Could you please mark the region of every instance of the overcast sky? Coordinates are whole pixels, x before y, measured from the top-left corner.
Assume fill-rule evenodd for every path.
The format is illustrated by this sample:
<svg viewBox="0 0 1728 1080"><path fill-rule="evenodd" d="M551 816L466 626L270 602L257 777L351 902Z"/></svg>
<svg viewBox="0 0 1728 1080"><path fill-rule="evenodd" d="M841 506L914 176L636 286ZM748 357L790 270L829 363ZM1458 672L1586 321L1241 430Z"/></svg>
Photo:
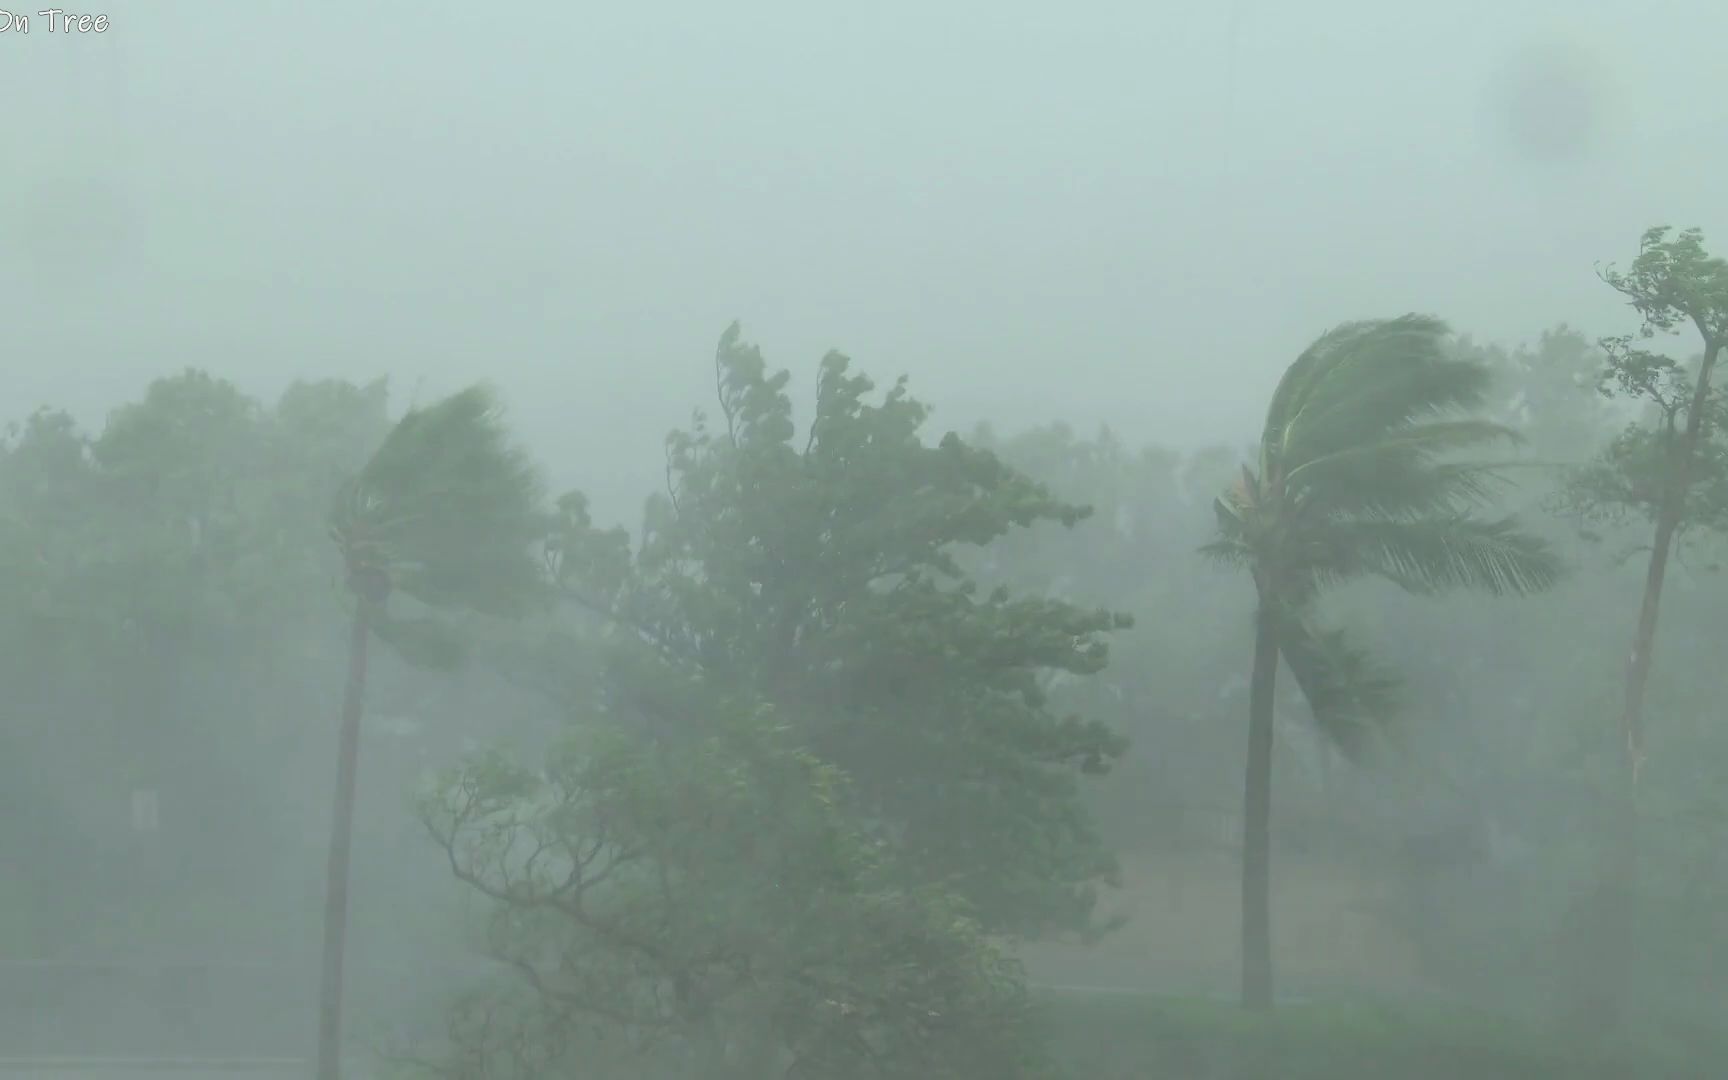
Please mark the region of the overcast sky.
<svg viewBox="0 0 1728 1080"><path fill-rule="evenodd" d="M433 4L131 1L110 3L105 33L71 36L33 15L30 34L0 33L0 283L8 310L0 392L8 417L53 401L93 422L156 375L198 365L271 396L294 376L391 374L405 398L490 378L560 481L594 488L614 513L657 481L661 435L711 398L713 342L734 317L775 362L805 376L825 349L839 347L884 382L905 371L942 426L1109 423L1136 440L1237 442L1248 435L1281 366L1328 324L1419 308L1483 338L1517 341L1563 320L1596 334L1631 328L1592 265L1631 257L1646 225L1699 225L1728 250L1728 98L1721 60L1728 6L1703 0L1615 4L1594 0L1119 2L769 2Z"/></svg>

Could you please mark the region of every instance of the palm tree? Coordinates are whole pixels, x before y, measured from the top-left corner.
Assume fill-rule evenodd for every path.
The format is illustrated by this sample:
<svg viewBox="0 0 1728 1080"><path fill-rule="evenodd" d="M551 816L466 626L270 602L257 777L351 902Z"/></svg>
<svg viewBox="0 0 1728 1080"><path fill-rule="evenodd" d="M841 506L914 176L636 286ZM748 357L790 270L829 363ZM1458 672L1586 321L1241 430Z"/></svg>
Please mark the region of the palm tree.
<svg viewBox="0 0 1728 1080"><path fill-rule="evenodd" d="M1395 680L1335 630L1323 629L1315 620L1318 595L1331 584L1375 575L1419 595L1460 587L1521 594L1546 588L1560 577L1561 563L1544 542L1520 531L1511 518L1485 519L1474 516L1494 492L1502 473L1492 464L1445 459L1452 454L1496 441L1518 442L1512 430L1468 415L1483 404L1491 373L1484 365L1447 355L1447 327L1435 318L1411 316L1341 325L1321 336L1289 366L1271 399L1255 469L1244 465L1239 482L1215 501L1219 535L1205 552L1251 571L1257 594L1245 792L1242 885L1242 1002L1249 1009L1268 1010L1272 1002L1270 914L1270 809L1274 688L1282 656L1324 734L1347 753L1357 753L1393 704Z"/></svg>
<svg viewBox="0 0 1728 1080"><path fill-rule="evenodd" d="M544 533L539 477L523 455L511 445L490 394L476 386L426 408L411 410L396 424L362 470L338 495L330 530L343 558L348 588L354 599L348 676L344 699L328 872L323 944L318 1057L318 1080L338 1080L342 991L351 839L357 776L358 738L366 684L369 641L375 634L419 665L446 666L458 659L457 638L437 613L462 610L505 617L521 614L541 591L541 569L532 547ZM392 611L392 598L405 597L426 609L417 616Z"/></svg>

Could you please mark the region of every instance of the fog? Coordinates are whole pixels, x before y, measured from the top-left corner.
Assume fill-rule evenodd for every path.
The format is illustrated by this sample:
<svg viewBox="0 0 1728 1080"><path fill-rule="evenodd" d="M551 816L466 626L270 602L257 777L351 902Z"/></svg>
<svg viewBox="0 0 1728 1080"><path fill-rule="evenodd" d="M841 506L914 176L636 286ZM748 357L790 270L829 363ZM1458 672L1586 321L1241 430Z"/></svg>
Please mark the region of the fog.
<svg viewBox="0 0 1728 1080"><path fill-rule="evenodd" d="M666 432L718 415L715 339L737 319L772 371L787 367L799 433L812 421L819 359L836 348L884 388L900 375L933 411L923 437L966 434L1095 515L1074 533L1043 525L962 560L982 582L1130 611L1138 624L1068 708L1128 729L1135 749L1085 797L1109 847L1133 853L1126 884L1099 902L1129 920L1127 945L1017 944L1037 984L1229 999L1236 991L1235 910L1214 925L1205 889L1237 872L1195 815L1240 813L1254 588L1194 554L1285 369L1317 335L1350 320L1435 313L1501 380L1485 409L1530 431L1532 459L1576 467L1608 447L1637 402L1606 414L1590 392L1531 414L1538 393L1595 378L1595 338L1637 332L1638 316L1597 271L1632 261L1647 227L1672 224L1728 243L1728 108L1721 91L1728 8L1703 2L1222 3L662 4L154 3L110 7L101 33L0 17L0 285L6 308L5 421L60 407L91 437L155 381L195 367L271 408L297 382L389 378L391 418L485 380L551 492L585 491L598 524L642 533L642 500L669 485ZM334 584L323 608L241 659L142 662L13 694L12 803L29 857L0 852L4 873L42 896L106 894L0 937L19 1017L0 1038L0 1056L196 1056L189 1032L297 1009L290 1027L222 1043L225 1056L308 1056L344 649ZM1490 954L1528 974L1559 961L1507 958L1555 924L1580 861L1471 889L1477 869L1424 879L1399 931L1365 930L1326 889L1327 858L1359 865L1475 805L1505 855L1600 828L1592 796L1545 771L1581 740L1609 754L1646 556L1648 519L1613 523L1594 547L1555 506L1553 468L1526 474L1504 504L1564 554L1571 584L1534 599L1423 601L1351 586L1337 610L1375 625L1366 642L1403 675L1424 754L1457 774L1438 785L1350 762L1312 736L1295 683L1280 687L1278 782L1299 792L1274 830L1277 859L1364 820L1358 845L1277 864L1303 902L1272 898L1280 942L1327 940L1334 955L1370 950L1356 934L1399 934L1399 955ZM378 647L360 772L350 1001L358 1030L436 1030L462 978L398 974L475 964L484 897L463 889L405 801L424 775L503 735L531 760L562 727L565 705L486 666L430 674ZM1723 641L1712 523L1701 520L1669 590L1652 689L1651 749L1703 790L1728 737L1709 737L1713 697L1706 643ZM237 1012L123 1023L79 1046L86 1020L158 992L63 965L280 964L296 973ZM1297 997L1492 999L1513 1013L1551 994L1482 959L1401 982L1383 970L1303 969ZM1675 990L1650 1008L1706 1027L1722 1020L1723 984L1671 947L1640 977ZM126 827L127 801L161 789L164 844L107 873L78 843ZM96 689L135 677L118 697L186 730L160 743L147 726L85 723ZM126 929L126 888L164 897L208 872L208 905ZM226 791L269 807L265 840L220 815ZM1189 912L1135 937L1151 909ZM1578 328L1576 348L1543 344L1557 326ZM1701 350L1685 337L1668 351L1685 363ZM0 520L47 520L22 502ZM206 801L176 811L176 785Z"/></svg>
<svg viewBox="0 0 1728 1080"><path fill-rule="evenodd" d="M393 374L402 385L450 390L478 369L499 380L534 440L561 460L618 459L621 440L643 464L607 506L651 480L659 437L688 407L664 388L700 380L715 328L742 317L774 356L811 357L832 346L914 377L947 422L1071 420L1184 443L1251 429L1254 403L1233 389L1272 378L1283 357L1340 311L1436 310L1482 337L1516 341L1558 321L1587 322L1610 307L1589 268L1650 223L1718 223L1715 153L1728 121L1714 93L1719 12L1711 5L1454 4L1407 10L1343 1L1297 9L1269 4L867 5L840 12L803 4L477 5L430 13L424 4L214 6L169 1L112 15L104 35L6 37L6 278L14 356L56 359L6 365L0 390L11 401L58 401L94 418L166 364L200 364L270 393L296 374ZM1571 133L1556 146L1529 131L1552 124Z"/></svg>

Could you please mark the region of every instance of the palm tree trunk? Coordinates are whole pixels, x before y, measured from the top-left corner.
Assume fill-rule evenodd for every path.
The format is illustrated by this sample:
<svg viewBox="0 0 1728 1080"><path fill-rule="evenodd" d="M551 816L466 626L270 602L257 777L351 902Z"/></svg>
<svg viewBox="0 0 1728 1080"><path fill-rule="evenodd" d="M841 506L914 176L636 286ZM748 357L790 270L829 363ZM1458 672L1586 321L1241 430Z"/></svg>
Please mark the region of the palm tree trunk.
<svg viewBox="0 0 1728 1080"><path fill-rule="evenodd" d="M1670 451L1636 632L1628 660L1625 698L1621 724L1623 767L1621 782L1616 788L1607 858L1597 898L1598 924L1590 934L1594 961L1594 989L1585 989L1586 1000L1580 1004L1587 1024L1599 1031L1617 1024L1622 1014L1626 978L1631 969L1638 875L1638 788L1644 757L1645 722L1644 705L1653 656L1663 588L1673 545L1684 515L1692 466L1704 434L1712 371L1721 346L1710 341L1702 358L1684 428Z"/></svg>
<svg viewBox="0 0 1728 1080"><path fill-rule="evenodd" d="M324 918L318 1042L318 1080L339 1080L340 1070L343 970L347 927L350 856L357 781L360 724L363 710L371 620L371 605L359 597L352 625L349 670L344 697L331 837L328 854L326 906Z"/></svg>
<svg viewBox="0 0 1728 1080"><path fill-rule="evenodd" d="M1254 655L1251 681L1249 731L1245 788L1241 911L1242 985L1242 1007L1256 1011L1270 1011L1273 1001L1273 981L1270 915L1270 835L1274 692L1279 654L1274 607L1262 596L1257 611Z"/></svg>

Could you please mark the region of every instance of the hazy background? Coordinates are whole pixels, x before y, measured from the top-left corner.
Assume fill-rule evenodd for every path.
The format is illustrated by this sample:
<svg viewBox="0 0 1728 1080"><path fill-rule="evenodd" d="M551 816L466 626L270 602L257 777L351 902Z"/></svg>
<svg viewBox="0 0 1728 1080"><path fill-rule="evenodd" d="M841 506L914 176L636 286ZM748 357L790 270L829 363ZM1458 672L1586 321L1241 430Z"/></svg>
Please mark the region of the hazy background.
<svg viewBox="0 0 1728 1080"><path fill-rule="evenodd" d="M1662 223L1728 238L1727 4L1588 0L1273 3L763 2L446 4L113 0L103 35L0 32L0 424L45 403L68 407L90 432L150 379L198 366L271 400L294 378L392 376L399 406L491 378L538 459L632 526L639 498L662 483L662 434L713 401L713 345L734 317L808 400L815 359L837 346L879 379L907 371L940 430L993 422L1007 458L1100 511L1090 532L1025 538L989 564L1016 588L1129 608L1143 618L1085 708L1134 727L1136 754L1097 798L1112 841L1134 842L1126 887L1108 905L1136 920L1103 949L1036 954L1040 980L1203 993L1234 979L1237 809L1247 688L1247 580L1203 573L1194 555L1233 463L1174 451L1249 441L1278 374L1314 335L1343 320L1431 310L1479 340L1511 347L1565 321L1592 337L1636 326L1592 268L1633 258L1641 231ZM1642 574L1572 540L1578 583L1517 607L1345 598L1411 683L1421 771L1351 772L1316 749L1293 686L1279 705L1279 949L1287 986L1369 992L1429 982L1485 1006L1548 992L1547 945L1587 864L1585 759L1610 726ZM341 638L317 620L228 652L138 662L135 684L62 678L28 729L58 756L13 753L11 835L37 842L39 874L17 875L0 980L80 989L154 1006L161 988L70 963L257 964L257 1001L213 977L198 994L256 1018L312 1016L300 999L320 906ZM479 676L452 683L379 662L367 719L350 1001L369 1018L435 1014L452 982L426 978L404 995L399 971L469 957L473 943L449 930L486 909L456 885L403 804L415 778L477 740L553 722ZM1728 807L1704 763L1725 760L1716 644L1725 638L1722 580L1680 566L1667 603L1652 715L1660 715L1661 836L1645 1006L1721 1023L1727 957ZM1552 392L1532 425L1543 460L1583 460L1612 435L1587 406ZM1505 414L1596 361L1562 342L1563 367L1499 357ZM0 1020L57 1029L81 1053L97 1006L62 1005L51 987L40 1017L0 1007ZM215 1031L249 1054L264 1043L186 1009L151 1037ZM1141 456L1026 428L1059 418L1084 437L1106 422ZM1490 850L1432 859L1403 849L1474 828ZM165 792L162 828L135 825L132 795Z"/></svg>
<svg viewBox="0 0 1728 1080"><path fill-rule="evenodd" d="M660 436L704 402L715 336L736 316L775 362L802 370L833 345L882 375L905 369L943 427L1065 419L1177 445L1247 436L1274 375L1314 333L1341 319L1432 309L1478 337L1514 342L1564 319L1595 333L1627 329L1591 265L1632 256L1639 231L1655 222L1725 231L1720 172L1728 128L1720 55L1728 9L1712 2L1456 1L1449 3L939 3L433 4L153 3L110 4L104 35L0 34L0 285L8 313L0 395L10 416L50 400L92 422L154 375L196 364L271 396L294 375L391 373L402 392L438 393L483 374L499 382L524 430L567 481L593 489L606 516L626 515L657 478Z"/></svg>

